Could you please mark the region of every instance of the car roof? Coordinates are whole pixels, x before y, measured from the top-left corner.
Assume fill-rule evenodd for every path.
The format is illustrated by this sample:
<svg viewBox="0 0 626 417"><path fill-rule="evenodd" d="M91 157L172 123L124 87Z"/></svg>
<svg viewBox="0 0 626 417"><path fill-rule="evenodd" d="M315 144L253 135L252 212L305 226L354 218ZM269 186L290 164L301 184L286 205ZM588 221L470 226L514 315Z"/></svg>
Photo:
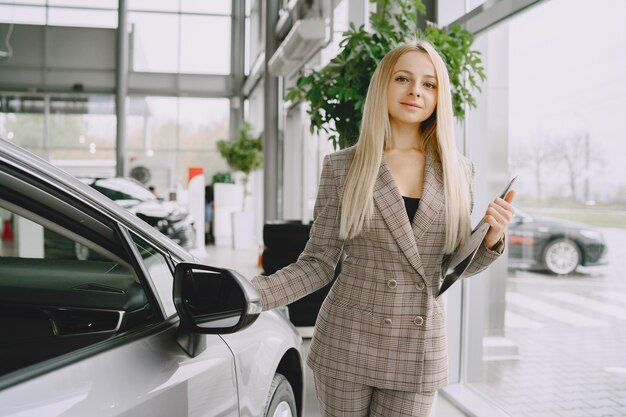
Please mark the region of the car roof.
<svg viewBox="0 0 626 417"><path fill-rule="evenodd" d="M189 253L169 239L159 233L152 227L96 190L40 157L4 139L0 139L0 161L28 174L35 177L53 187L82 201L134 231L138 231L145 236L149 236L177 256L187 260L194 259Z"/></svg>

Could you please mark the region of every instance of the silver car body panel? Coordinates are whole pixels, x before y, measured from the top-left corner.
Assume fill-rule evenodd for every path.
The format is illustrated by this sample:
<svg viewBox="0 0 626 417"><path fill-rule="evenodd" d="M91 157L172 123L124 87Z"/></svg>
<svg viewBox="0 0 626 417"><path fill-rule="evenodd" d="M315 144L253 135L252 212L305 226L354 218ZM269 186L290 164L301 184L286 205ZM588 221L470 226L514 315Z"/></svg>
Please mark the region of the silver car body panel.
<svg viewBox="0 0 626 417"><path fill-rule="evenodd" d="M220 336L206 335L207 347L202 354L192 359L175 343L176 326L146 338L110 350L0 391L0 415L7 417L75 417L94 416L103 417L170 416L225 417L235 416L258 417L263 415L271 382L281 358L290 349L300 349L302 341L291 326L277 311L263 312L258 320L249 328L235 334Z"/></svg>
<svg viewBox="0 0 626 417"><path fill-rule="evenodd" d="M189 357L176 342L175 334L178 326L176 321L159 325L165 330L105 350L101 347L111 341L100 342L80 350L36 364L7 376L17 382L0 391L0 415L13 417L46 416L81 417L90 416L226 416L258 417L263 415L272 379L283 356L290 350L298 351L300 373L304 371L301 353L302 339L288 320L276 311L262 312L256 322L246 329L230 335L206 335L206 349L194 358ZM142 236L179 260L198 261L192 255L162 235L140 219L83 183L32 154L0 139L0 162L23 170L25 166L29 175L75 198ZM162 293L154 295L162 300L173 295ZM68 357L82 356L66 365ZM87 357L84 352L99 352ZM51 369L43 374L40 369Z"/></svg>
<svg viewBox="0 0 626 417"><path fill-rule="evenodd" d="M231 351L219 336L207 336L207 349L199 356L191 359L175 342L176 325L165 331L88 358L12 387L0 392L0 415L9 417L46 416L80 417L91 416L111 417L116 416L152 416L156 417L187 416L209 417L216 416L239 416L234 361Z"/></svg>
<svg viewBox="0 0 626 417"><path fill-rule="evenodd" d="M244 331L221 336L234 352L240 400L240 417L253 417L262 416L267 399L267 394L280 360L289 349L297 349L299 356L300 369L304 372L304 359L301 355L302 340L294 326L280 314L275 310L267 312L263 312L254 324ZM259 387L267 387L260 390Z"/></svg>

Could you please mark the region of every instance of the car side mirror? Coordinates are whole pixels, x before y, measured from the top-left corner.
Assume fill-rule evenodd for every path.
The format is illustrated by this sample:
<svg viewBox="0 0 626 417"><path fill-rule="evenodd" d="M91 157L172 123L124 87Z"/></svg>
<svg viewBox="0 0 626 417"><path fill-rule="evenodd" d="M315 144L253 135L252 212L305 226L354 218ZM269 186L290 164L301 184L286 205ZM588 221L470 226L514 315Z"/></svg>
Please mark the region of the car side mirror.
<svg viewBox="0 0 626 417"><path fill-rule="evenodd" d="M244 277L232 270L216 268L206 265L183 262L176 265L174 276L173 294L175 307L180 318L180 325L188 332L198 334L224 334L236 332L249 326L257 319L262 310L259 294L250 282Z"/></svg>

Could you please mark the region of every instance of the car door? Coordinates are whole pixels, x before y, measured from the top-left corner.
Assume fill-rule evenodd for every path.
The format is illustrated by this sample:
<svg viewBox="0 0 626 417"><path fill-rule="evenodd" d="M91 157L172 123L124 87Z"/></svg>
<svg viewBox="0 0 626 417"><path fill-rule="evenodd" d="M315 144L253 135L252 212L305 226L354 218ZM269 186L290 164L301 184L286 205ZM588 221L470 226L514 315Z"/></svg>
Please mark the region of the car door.
<svg viewBox="0 0 626 417"><path fill-rule="evenodd" d="M0 415L7 416L238 416L238 404L233 354L219 336L206 335L206 347L202 353L191 359L176 342L178 320L170 299L157 295L157 287L171 286L172 272L164 253L147 239L151 228L135 231L133 225L120 225L120 219L76 196L74 191L21 167L3 163L0 167L0 207L13 236L2 240L0 248L0 358Z"/></svg>

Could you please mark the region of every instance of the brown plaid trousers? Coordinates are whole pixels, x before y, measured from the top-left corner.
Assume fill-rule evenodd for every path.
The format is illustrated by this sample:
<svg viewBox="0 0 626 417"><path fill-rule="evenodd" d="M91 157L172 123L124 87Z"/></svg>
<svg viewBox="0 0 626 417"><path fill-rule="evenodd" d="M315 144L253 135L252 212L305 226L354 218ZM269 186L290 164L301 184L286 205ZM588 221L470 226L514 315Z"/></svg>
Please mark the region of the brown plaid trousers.
<svg viewBox="0 0 626 417"><path fill-rule="evenodd" d="M341 272L323 304L317 319L307 363L317 373L333 378L390 390L428 393L446 385L448 380L446 328L444 306L440 298L436 298L448 260L444 255L445 229L445 211L442 166L431 152L427 152L422 195L417 212L410 224L400 193L383 156L373 195L375 205L370 227L352 239L344 241L339 238L340 197L353 154L353 147L325 156L314 212L314 220L307 245L296 262L269 276L255 276L252 281L259 292L265 310L290 303L322 287L332 280L342 250L346 253ZM500 255L483 245L468 268L469 276L482 271Z"/></svg>

